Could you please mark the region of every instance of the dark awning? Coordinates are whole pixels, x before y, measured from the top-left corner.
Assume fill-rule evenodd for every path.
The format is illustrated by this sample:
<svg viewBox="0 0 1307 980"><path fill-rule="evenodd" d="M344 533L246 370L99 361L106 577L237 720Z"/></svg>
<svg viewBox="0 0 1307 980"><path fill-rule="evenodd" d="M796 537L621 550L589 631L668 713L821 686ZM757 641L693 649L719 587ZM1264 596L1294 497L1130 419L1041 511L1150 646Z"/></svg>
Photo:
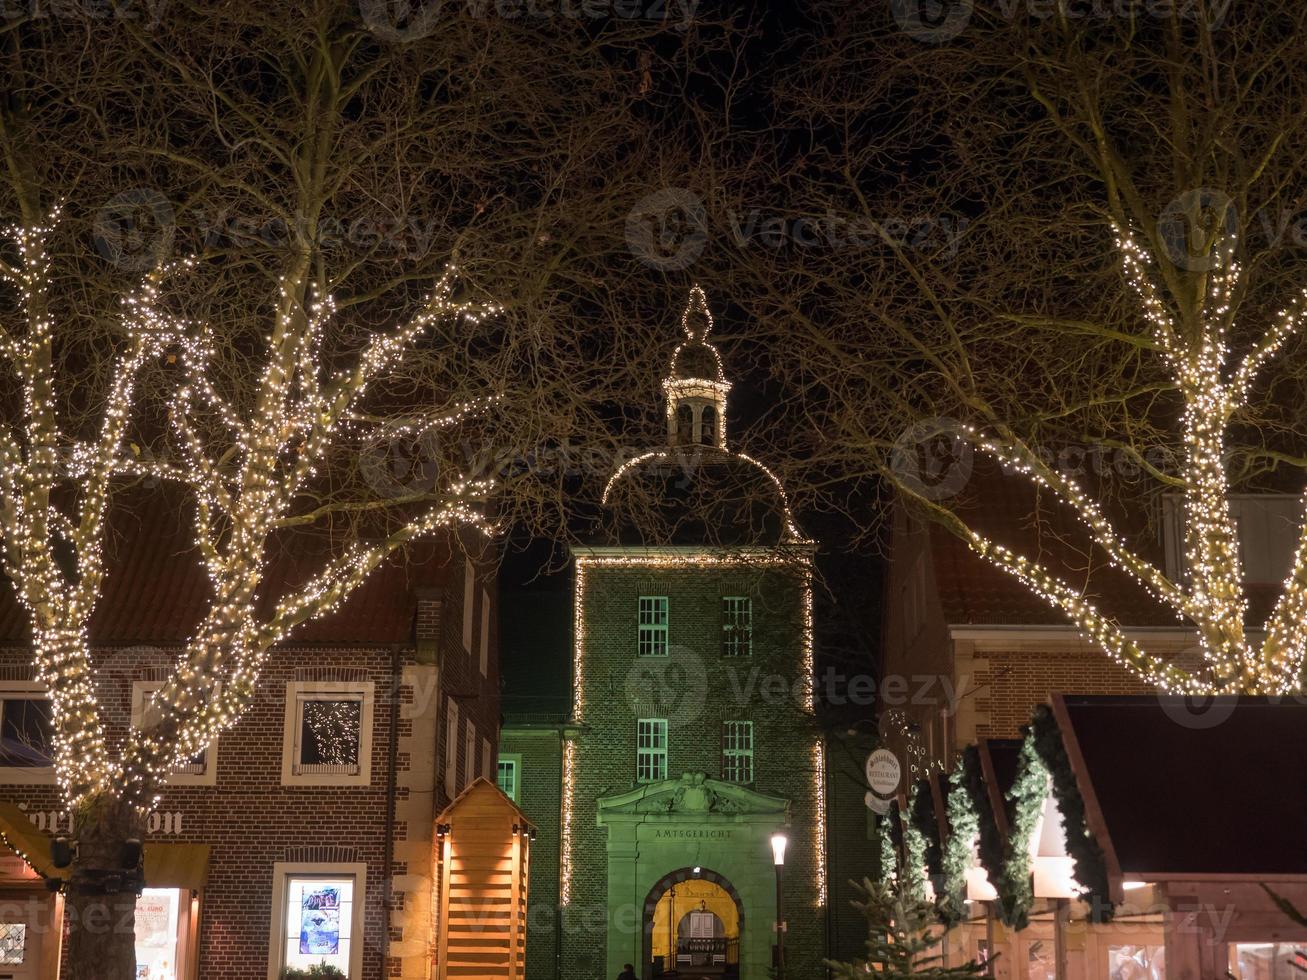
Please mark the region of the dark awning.
<svg viewBox="0 0 1307 980"><path fill-rule="evenodd" d="M1054 713L1085 805L1088 826L1102 846L1113 874L1150 880L1223 876L1250 878L1307 875L1307 852L1303 829L1307 819L1307 704L1248 697L1214 699L1200 713L1178 696L1121 697L1054 696Z"/></svg>

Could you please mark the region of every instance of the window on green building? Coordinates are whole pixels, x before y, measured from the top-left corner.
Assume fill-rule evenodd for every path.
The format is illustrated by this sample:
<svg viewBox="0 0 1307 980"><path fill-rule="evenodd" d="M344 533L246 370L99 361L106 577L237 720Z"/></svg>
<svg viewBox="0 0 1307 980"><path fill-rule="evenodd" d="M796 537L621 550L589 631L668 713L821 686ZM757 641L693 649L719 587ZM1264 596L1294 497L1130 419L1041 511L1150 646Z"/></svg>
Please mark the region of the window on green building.
<svg viewBox="0 0 1307 980"><path fill-rule="evenodd" d="M667 778L668 731L666 719L639 719L637 725L637 780L641 782L659 781Z"/></svg>
<svg viewBox="0 0 1307 980"><path fill-rule="evenodd" d="M751 598L742 596L722 596L722 652L724 656L751 656L752 617Z"/></svg>
<svg viewBox="0 0 1307 980"><path fill-rule="evenodd" d="M664 596L639 596L638 652L640 656L666 656L668 651L668 599Z"/></svg>
<svg viewBox="0 0 1307 980"><path fill-rule="evenodd" d="M497 785L502 792L515 802L519 802L519 794L521 761L519 756L501 756L497 759Z"/></svg>
<svg viewBox="0 0 1307 980"><path fill-rule="evenodd" d="M753 725L752 721L732 720L723 723L723 747L722 776L724 781L746 784L752 783L754 779L753 768Z"/></svg>

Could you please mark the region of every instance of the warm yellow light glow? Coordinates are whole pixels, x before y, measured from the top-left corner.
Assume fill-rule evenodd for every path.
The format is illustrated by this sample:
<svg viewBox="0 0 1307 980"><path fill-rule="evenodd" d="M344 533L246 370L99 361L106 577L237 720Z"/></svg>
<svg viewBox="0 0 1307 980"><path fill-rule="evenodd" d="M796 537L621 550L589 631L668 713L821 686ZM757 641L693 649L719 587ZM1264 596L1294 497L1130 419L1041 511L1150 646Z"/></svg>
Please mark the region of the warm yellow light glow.
<svg viewBox="0 0 1307 980"><path fill-rule="evenodd" d="M564 742L563 749L561 854L560 865L560 905L567 906L571 901L573 833L573 817L575 789L575 742L568 737Z"/></svg>
<svg viewBox="0 0 1307 980"><path fill-rule="evenodd" d="M192 259L161 264L123 299L120 318L126 340L104 398L104 415L92 440L78 441L59 429L49 289L52 277L44 244L58 218L57 208L46 226L11 229L19 262L2 267L26 311L26 332L0 332L0 355L9 361L23 388L22 417L0 431L0 525L9 548L5 570L30 618L36 679L50 692L55 773L69 807L104 791L141 810L154 805L166 776L235 722L249 704L268 653L292 628L336 608L388 555L417 537L468 524L490 530L476 510L491 487L489 481L453 480L442 497L380 543L357 540L263 615L259 602L269 537L292 518L295 506L341 436L368 430L359 406L371 383L403 358L420 336L439 323L474 322L498 310L455 300L457 269L448 267L415 317L390 330L375 330L354 362L328 373L318 342L335 309L329 296L300 305L311 292L305 280L282 281L262 373L249 404L238 404L218 389L215 338L209 326L172 315L159 297L162 284L194 266ZM119 758L111 758L97 699L87 631L104 580L103 539L115 478L125 473L181 482L193 493L196 544L211 582L214 599L153 702L157 723L130 730ZM179 387L171 403L170 424L178 459L144 460L127 438L142 370L159 362L175 364ZM447 417L413 424L422 431L456 422L489 403L457 406ZM78 491L70 508L57 503L71 482Z"/></svg>
<svg viewBox="0 0 1307 980"><path fill-rule="evenodd" d="M1192 694L1223 693L1285 694L1298 689L1307 653L1307 527L1300 527L1294 563L1259 645L1250 642L1244 621L1248 608L1235 521L1231 512L1226 437L1232 418L1245 408L1259 372L1307 321L1307 288L1300 291L1242 357L1234 359L1226 341L1233 317L1231 299L1241 279L1233 235L1216 242L1198 328L1180 330L1150 271L1154 264L1148 251L1126 229L1116 229L1125 277L1140 299L1155 348L1184 401L1181 430L1185 455L1180 475L1185 511L1185 578L1177 581L1130 549L1086 491L1011 433L989 434L964 425L961 433L979 450L1048 491L1076 513L1112 566L1129 574L1179 618L1196 626L1203 670L1190 672L1145 651L1076 589L1036 562L968 528L958 529L975 552L989 560L1061 612L1112 659L1162 690Z"/></svg>

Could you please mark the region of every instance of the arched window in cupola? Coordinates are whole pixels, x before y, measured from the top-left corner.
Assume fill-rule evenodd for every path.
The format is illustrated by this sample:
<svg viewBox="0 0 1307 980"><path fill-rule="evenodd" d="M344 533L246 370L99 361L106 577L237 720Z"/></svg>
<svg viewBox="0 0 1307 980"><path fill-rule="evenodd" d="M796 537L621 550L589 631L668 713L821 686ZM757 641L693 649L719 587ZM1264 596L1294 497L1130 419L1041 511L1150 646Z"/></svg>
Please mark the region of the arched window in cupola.
<svg viewBox="0 0 1307 980"><path fill-rule="evenodd" d="M684 338L673 353L669 374L662 385L668 401L667 414L668 440L673 445L704 445L725 448L724 430L726 399L731 386L724 375L720 356L708 339L712 329L712 319L703 290L696 285L691 291L681 322Z"/></svg>
<svg viewBox="0 0 1307 980"><path fill-rule="evenodd" d="M694 415L692 405L682 403L676 410L677 429L676 433L678 445L690 445L694 440Z"/></svg>
<svg viewBox="0 0 1307 980"><path fill-rule="evenodd" d="M698 442L714 446L718 444L717 433L717 413L714 405L705 405L702 409Z"/></svg>

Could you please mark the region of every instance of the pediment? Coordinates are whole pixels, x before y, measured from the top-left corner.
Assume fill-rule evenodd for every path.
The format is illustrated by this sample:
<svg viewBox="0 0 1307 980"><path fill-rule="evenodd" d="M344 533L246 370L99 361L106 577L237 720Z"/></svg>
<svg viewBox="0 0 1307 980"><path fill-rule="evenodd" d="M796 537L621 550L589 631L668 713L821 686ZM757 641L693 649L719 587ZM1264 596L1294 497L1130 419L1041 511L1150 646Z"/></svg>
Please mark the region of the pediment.
<svg viewBox="0 0 1307 980"><path fill-rule="evenodd" d="M741 785L713 779L700 772L686 773L677 778L646 784L626 792L602 798L597 801L599 823L628 816L644 817L657 814L694 819L715 817L782 816L787 815L790 804L787 799L762 793Z"/></svg>

